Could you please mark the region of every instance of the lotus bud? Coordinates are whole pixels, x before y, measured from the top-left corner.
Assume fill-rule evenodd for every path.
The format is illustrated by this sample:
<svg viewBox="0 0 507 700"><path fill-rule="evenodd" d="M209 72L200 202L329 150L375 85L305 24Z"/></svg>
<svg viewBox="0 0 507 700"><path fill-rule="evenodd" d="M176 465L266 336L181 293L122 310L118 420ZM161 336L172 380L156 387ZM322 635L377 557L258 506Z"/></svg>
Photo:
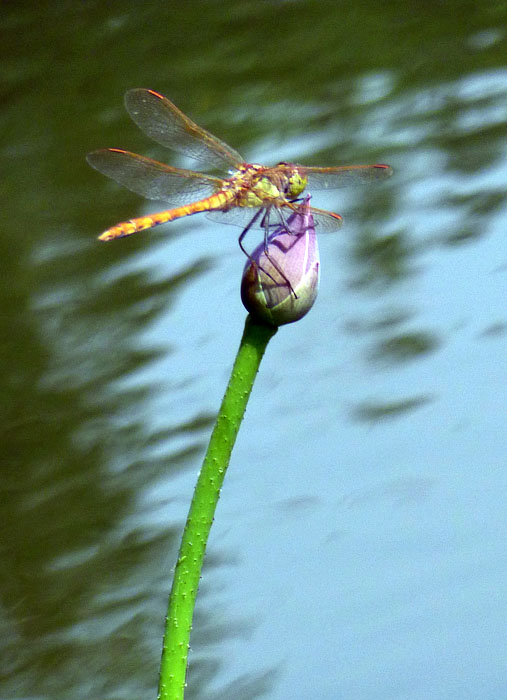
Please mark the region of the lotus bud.
<svg viewBox="0 0 507 700"><path fill-rule="evenodd" d="M300 319L310 310L317 296L319 280L319 254L313 219L309 204L310 196L304 202L287 220L284 224L280 224L268 238L267 247L264 242L254 250L245 267L241 287L241 296L243 304L253 317L276 326L294 322Z"/></svg>

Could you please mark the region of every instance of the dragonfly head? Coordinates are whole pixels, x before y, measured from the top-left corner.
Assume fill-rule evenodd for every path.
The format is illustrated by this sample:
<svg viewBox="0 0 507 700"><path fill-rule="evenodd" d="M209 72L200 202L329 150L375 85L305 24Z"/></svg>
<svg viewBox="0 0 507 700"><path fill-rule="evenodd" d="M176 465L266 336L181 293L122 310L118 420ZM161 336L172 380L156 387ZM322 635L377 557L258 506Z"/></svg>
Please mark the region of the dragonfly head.
<svg viewBox="0 0 507 700"><path fill-rule="evenodd" d="M294 198L299 196L303 192L307 185L308 181L306 176L305 176L299 171L298 167L292 164L284 162L280 162L276 167L283 167L286 172L287 182L284 193L289 198Z"/></svg>

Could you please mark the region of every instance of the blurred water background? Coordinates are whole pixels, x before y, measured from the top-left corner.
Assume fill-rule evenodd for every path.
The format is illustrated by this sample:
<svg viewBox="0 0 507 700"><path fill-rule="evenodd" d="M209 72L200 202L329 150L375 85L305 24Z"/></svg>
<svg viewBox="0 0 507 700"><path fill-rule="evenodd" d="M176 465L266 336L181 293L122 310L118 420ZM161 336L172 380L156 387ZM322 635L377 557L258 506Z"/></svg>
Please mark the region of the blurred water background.
<svg viewBox="0 0 507 700"><path fill-rule="evenodd" d="M131 87L150 87L168 96L188 115L255 162L293 161L316 165L386 162L395 168L393 179L376 186L313 194L313 204L344 215L343 230L320 239L322 275L319 299L304 321L281 329L268 348L233 456L213 528L197 608L186 697L225 700L335 698L351 700L505 700L507 683L506 625L507 212L507 5L503 2L198 1L136 3L4 2L1 12L1 256L0 297L2 479L0 608L1 698L31 700L148 700L155 697L165 609L179 537L199 466L242 331L245 314L238 293L244 259L237 245L237 230L196 216L108 245L95 237L111 224L155 210L153 206L89 169L85 153L106 146L125 148L178 165L194 166L151 142L131 123L123 107L123 93Z"/></svg>

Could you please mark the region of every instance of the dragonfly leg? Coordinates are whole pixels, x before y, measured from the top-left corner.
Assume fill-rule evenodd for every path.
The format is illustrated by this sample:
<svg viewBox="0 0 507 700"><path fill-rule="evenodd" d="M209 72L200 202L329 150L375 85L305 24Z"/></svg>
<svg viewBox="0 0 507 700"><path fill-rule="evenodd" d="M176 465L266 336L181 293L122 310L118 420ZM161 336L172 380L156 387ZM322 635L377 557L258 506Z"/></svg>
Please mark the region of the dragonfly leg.
<svg viewBox="0 0 507 700"><path fill-rule="evenodd" d="M238 241L240 247L242 251L252 264L261 269L264 273L275 285L278 284L277 280L253 258L243 245L243 241L247 233L258 220L263 210L260 207L240 235ZM265 212L261 220L261 226L264 230L264 253L275 269L285 281L289 287L293 295L297 298L291 284L280 268L270 256L267 249L268 244L269 226L269 209L265 211Z"/></svg>
<svg viewBox="0 0 507 700"><path fill-rule="evenodd" d="M264 253L267 258L275 269L285 281L291 293L294 297L294 300L298 298L289 280L286 276L283 271L273 258L269 254L269 232L270 225L269 221L271 208L268 208L265 213L261 223L264 229ZM277 207L276 212L280 218L283 227L286 232L290 233L282 213ZM277 284L276 280L265 270L263 270L274 283Z"/></svg>
<svg viewBox="0 0 507 700"><path fill-rule="evenodd" d="M252 218L248 224L241 233L238 239L238 242L241 250L252 263L255 262L250 255L243 245L243 241L246 235L261 215L262 209L258 209L258 210Z"/></svg>

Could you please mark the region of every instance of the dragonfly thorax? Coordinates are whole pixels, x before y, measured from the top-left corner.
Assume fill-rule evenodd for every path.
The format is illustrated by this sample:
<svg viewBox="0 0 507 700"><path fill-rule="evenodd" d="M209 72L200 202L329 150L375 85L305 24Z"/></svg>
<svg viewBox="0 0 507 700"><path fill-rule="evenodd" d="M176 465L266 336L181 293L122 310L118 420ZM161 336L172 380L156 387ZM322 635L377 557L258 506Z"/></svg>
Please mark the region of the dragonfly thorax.
<svg viewBox="0 0 507 700"><path fill-rule="evenodd" d="M307 184L307 179L296 166L286 163L281 163L273 167L268 167L257 164L246 164L235 173L229 180L230 186L236 193L236 205L252 207L269 205L270 203L276 205L298 197L303 191Z"/></svg>
<svg viewBox="0 0 507 700"><path fill-rule="evenodd" d="M301 178L300 174L294 171L294 166L268 167L257 164L246 164L239 168L227 181L227 185L222 189L234 192L234 206L250 207L267 206L273 205L277 206L299 195L306 184L306 179Z"/></svg>

